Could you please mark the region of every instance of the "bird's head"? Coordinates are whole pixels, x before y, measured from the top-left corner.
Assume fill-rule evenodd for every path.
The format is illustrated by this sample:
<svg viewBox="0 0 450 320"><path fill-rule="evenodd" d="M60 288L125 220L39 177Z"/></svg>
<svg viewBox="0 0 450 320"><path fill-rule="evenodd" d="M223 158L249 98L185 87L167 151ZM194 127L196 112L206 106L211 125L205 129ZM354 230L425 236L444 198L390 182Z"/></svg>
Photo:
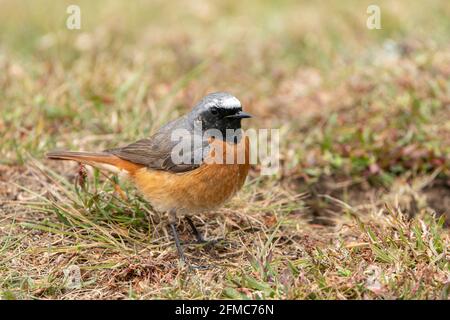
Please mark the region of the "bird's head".
<svg viewBox="0 0 450 320"><path fill-rule="evenodd" d="M194 121L201 122L203 132L204 131L214 129L218 130L222 133L224 138L226 135L226 129L231 129L236 130L241 129L241 120L245 118L251 118L251 115L242 110L242 106L239 100L231 94L222 92L207 94L194 108L189 115L189 120Z"/></svg>

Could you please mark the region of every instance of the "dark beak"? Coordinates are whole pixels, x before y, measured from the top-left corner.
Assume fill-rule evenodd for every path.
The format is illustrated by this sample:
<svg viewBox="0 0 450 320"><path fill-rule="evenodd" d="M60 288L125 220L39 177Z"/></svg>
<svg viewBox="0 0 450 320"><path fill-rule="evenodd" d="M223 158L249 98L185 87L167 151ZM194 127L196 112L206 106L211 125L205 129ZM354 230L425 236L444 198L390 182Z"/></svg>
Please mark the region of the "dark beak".
<svg viewBox="0 0 450 320"><path fill-rule="evenodd" d="M249 114L243 111L239 111L238 113L226 116L225 118L240 119L247 118L251 118L253 117Z"/></svg>

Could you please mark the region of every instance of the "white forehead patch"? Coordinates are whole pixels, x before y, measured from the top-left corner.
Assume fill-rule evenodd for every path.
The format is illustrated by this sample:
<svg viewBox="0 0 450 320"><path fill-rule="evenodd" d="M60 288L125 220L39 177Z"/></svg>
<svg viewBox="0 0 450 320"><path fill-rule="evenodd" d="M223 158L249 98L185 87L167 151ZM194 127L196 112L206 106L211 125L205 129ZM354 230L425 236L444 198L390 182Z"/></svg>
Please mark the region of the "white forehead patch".
<svg viewBox="0 0 450 320"><path fill-rule="evenodd" d="M241 103L238 99L233 96L227 96L229 97L222 98L222 106L225 108L241 108Z"/></svg>

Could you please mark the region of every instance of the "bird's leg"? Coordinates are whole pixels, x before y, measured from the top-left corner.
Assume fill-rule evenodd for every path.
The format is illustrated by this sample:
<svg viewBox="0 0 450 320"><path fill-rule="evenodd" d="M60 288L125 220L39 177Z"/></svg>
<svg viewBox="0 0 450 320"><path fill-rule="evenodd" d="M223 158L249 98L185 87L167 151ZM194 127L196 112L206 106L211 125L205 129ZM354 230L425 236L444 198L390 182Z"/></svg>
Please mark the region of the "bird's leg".
<svg viewBox="0 0 450 320"><path fill-rule="evenodd" d="M211 268L209 266L195 265L191 265L188 260L186 260L181 244L176 228L176 212L172 209L169 213L169 224L171 228L173 234L174 240L180 260L182 264L187 266L189 270L203 270ZM191 219L187 218L188 222L197 238L198 242L206 242L198 231L195 227Z"/></svg>
<svg viewBox="0 0 450 320"><path fill-rule="evenodd" d="M185 218L189 225L192 231L192 232L196 238L198 243L205 243L206 241L202 235L197 229L194 224L191 218L187 216Z"/></svg>
<svg viewBox="0 0 450 320"><path fill-rule="evenodd" d="M182 249L178 234L176 228L176 212L173 210L172 209L169 213L169 224L171 228L173 235L177 251L180 259L183 264L187 262L186 261L183 250Z"/></svg>
<svg viewBox="0 0 450 320"><path fill-rule="evenodd" d="M196 266L192 265L186 260L179 238L176 228L176 218L175 220L176 215L174 211L170 211L169 214L169 224L172 230L176 247L182 264L186 264L188 266L189 270L202 270L210 268L207 266ZM197 230L197 233L201 236Z"/></svg>
<svg viewBox="0 0 450 320"><path fill-rule="evenodd" d="M174 223L170 223L170 227L171 227L174 238L175 243L179 257L182 263L184 264L186 261L182 248L180 242L177 231L176 232L176 227Z"/></svg>

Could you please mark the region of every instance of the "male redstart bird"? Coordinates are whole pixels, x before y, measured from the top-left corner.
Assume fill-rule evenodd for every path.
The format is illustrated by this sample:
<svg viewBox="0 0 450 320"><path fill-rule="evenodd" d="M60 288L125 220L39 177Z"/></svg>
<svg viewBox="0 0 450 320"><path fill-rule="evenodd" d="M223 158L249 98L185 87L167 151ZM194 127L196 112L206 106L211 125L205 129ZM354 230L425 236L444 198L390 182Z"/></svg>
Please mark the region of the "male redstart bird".
<svg viewBox="0 0 450 320"><path fill-rule="evenodd" d="M168 212L169 224L172 230L177 250L181 260L185 262L175 224L177 214L184 214L198 241L204 241L189 216L200 212L217 208L236 193L243 185L249 170L249 141L241 129L241 119L252 117L243 111L240 101L230 94L220 92L207 95L187 114L163 126L154 135L123 147L106 150L102 152L88 152L54 151L47 154L48 159L63 160L72 160L100 168L106 167L126 172L130 178L149 201L153 208L161 212ZM184 137L189 136L185 143L180 144L176 137ZM183 147L179 153L173 152L175 148L179 149ZM233 156L230 162L230 152ZM240 160L238 155L243 155Z"/></svg>

